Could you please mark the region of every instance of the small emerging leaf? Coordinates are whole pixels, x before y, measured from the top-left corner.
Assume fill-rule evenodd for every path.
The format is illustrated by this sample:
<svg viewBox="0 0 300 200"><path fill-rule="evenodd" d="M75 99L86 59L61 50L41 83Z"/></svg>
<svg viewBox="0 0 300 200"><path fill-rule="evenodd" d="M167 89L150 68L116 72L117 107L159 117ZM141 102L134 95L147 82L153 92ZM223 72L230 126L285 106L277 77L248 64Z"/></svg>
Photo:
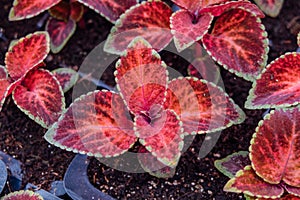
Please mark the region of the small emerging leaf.
<svg viewBox="0 0 300 200"><path fill-rule="evenodd" d="M64 1L60 1L59 3L49 9L48 11L51 16L56 19L59 20L67 21L69 19L70 11L70 5L69 3Z"/></svg>
<svg viewBox="0 0 300 200"><path fill-rule="evenodd" d="M27 190L22 190L20 191L14 192L4 196L4 197L0 199L3 200L43 200L43 197L40 195L31 191Z"/></svg>
<svg viewBox="0 0 300 200"><path fill-rule="evenodd" d="M240 170L244 169L246 166L251 164L249 158L249 153L246 151L241 151L234 153L220 160L216 160L214 163L215 167L222 173L228 177L230 178L234 178L237 172Z"/></svg>
<svg viewBox="0 0 300 200"><path fill-rule="evenodd" d="M254 0L255 3L260 7L263 12L272 17L276 17L279 14L284 2L284 0Z"/></svg>
<svg viewBox="0 0 300 200"><path fill-rule="evenodd" d="M70 7L71 5L70 14L70 19L74 20L75 22L79 22L81 20L84 13L84 6L80 3L76 1L72 1Z"/></svg>
<svg viewBox="0 0 300 200"><path fill-rule="evenodd" d="M57 69L52 71L52 73L56 78L59 82L62 88L64 93L66 92L75 85L79 77L78 73L75 71L69 68L59 68Z"/></svg>

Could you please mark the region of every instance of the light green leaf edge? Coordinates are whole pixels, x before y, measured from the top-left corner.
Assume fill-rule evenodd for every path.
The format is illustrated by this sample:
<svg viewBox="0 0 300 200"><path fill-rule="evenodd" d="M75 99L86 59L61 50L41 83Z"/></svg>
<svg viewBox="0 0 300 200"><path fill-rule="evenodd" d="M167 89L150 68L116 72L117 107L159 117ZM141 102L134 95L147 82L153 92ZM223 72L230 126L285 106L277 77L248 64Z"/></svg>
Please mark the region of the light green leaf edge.
<svg viewBox="0 0 300 200"><path fill-rule="evenodd" d="M265 14L271 17L277 17L279 14L283 5L284 1L285 0L281 0L275 1L276 5L275 4L275 9L269 9L269 7L264 5L262 2L262 0L254 0L254 1Z"/></svg>
<svg viewBox="0 0 300 200"><path fill-rule="evenodd" d="M118 28L122 26L123 24L124 19L127 17L128 13L133 12L134 12L133 10L141 6L143 6L147 3L154 2L159 2L163 3L169 7L166 3L161 1L162 0L147 0L149 1L144 1L131 7L124 12L115 23L115 24L111 29L109 34L105 42L104 47L104 51L108 53L119 55L122 55L125 50L124 51L120 51L114 48L112 44L114 40L114 33L117 32ZM162 49L167 46L170 42L172 40L170 40Z"/></svg>
<svg viewBox="0 0 300 200"><path fill-rule="evenodd" d="M27 195L34 198L34 199L38 199L43 200L45 199L39 194L29 190L21 190L19 191L13 192L8 194L1 198L1 200L8 200L12 197L15 197L19 195ZM29 200L32 198L28 199Z"/></svg>
<svg viewBox="0 0 300 200"><path fill-rule="evenodd" d="M18 105L14 97L14 92L13 90L12 97L14 102L21 111L26 114L29 118L33 120L38 124L42 126L42 127L47 129L52 125L47 125L45 121L42 118L38 117L34 117L34 115L32 115L30 111L22 108ZM53 74L47 70L43 69L38 69L45 72L52 76L52 77L58 85L59 87L59 91L57 92L60 92L62 97L61 99L62 103L61 110L62 113L64 109L65 111L65 99L64 94L59 82Z"/></svg>
<svg viewBox="0 0 300 200"><path fill-rule="evenodd" d="M258 105L253 105L253 101L256 97L256 95L254 93L257 86L257 80L260 80L261 78L268 69L272 67L272 65L278 61L279 59L283 59L285 56L293 54L296 55L300 55L300 53L294 52L289 52L282 55L274 60L264 68L262 72L252 84L252 88L250 89L249 94L245 103L245 108L250 109L258 109L279 108L289 107L294 106L300 103L300 101L297 101L291 104L283 103L285 104L277 105L268 104Z"/></svg>
<svg viewBox="0 0 300 200"><path fill-rule="evenodd" d="M248 151L238 151L240 152L236 152L224 158L219 160L215 160L214 165L221 173L230 178L234 178L236 176L230 172L226 170L226 168L222 166L223 163L228 161L229 160L233 157L239 156L248 157L249 153Z"/></svg>
<svg viewBox="0 0 300 200"><path fill-rule="evenodd" d="M297 36L297 43L300 48L300 31Z"/></svg>
<svg viewBox="0 0 300 200"><path fill-rule="evenodd" d="M268 45L269 45L268 35L265 29L265 27L262 23L260 18L249 10L242 7L235 8L237 9L241 9L248 12L249 13L254 17L256 18L256 21L259 25L260 23L260 28L262 32L261 36L266 39L263 39L263 47L265 51L266 52L262 55L261 56L262 61L260 63L260 67L261 65L262 69L266 66L267 62L269 49ZM213 59L216 62L224 68L230 72L248 81L249 81L253 82L255 79L254 75L248 74L243 73L230 68L226 65L224 64L211 54L211 53L207 48L203 41L204 40L201 40L204 48L205 48L207 52Z"/></svg>
<svg viewBox="0 0 300 200"><path fill-rule="evenodd" d="M180 41L179 41L175 35L176 33L176 29L174 29L173 24L173 19L175 15L181 12L188 12L185 10L178 10L171 15L170 20L170 24L171 32L173 36L175 46L178 52L180 52L184 50L192 45L196 42L202 39L205 34L207 34L207 33L211 26L212 22L214 18L214 17L209 13L206 14L210 15L211 19L206 31L201 35L196 38L196 40L194 40L188 43L181 45Z"/></svg>
<svg viewBox="0 0 300 200"><path fill-rule="evenodd" d="M71 76L70 80L66 85L63 89L62 87L63 92L65 93L73 87L76 83L79 77L79 75L75 70L68 68L59 68L54 70L51 72L55 77L56 72L58 74L70 74Z"/></svg>
<svg viewBox="0 0 300 200"><path fill-rule="evenodd" d="M83 100L86 96L92 95L93 93L104 92L108 92L118 94L114 92L106 90L96 90L89 92L86 94L82 95L79 97L75 99L73 103L71 103L69 107L63 111L62 115L59 117L58 121L53 124L44 135L44 139L51 144L64 150L69 151L74 153L78 153L83 154L94 157L107 158L116 157L126 152L128 150L124 150L123 152L109 156L103 156L103 155L99 153L95 154L88 152L84 151L80 151L76 149L64 146L54 140L54 135L56 134L56 130L58 127L58 123L64 119L65 115L65 114L68 110L71 107L79 101ZM129 149L133 146L135 142L134 142L130 145Z"/></svg>

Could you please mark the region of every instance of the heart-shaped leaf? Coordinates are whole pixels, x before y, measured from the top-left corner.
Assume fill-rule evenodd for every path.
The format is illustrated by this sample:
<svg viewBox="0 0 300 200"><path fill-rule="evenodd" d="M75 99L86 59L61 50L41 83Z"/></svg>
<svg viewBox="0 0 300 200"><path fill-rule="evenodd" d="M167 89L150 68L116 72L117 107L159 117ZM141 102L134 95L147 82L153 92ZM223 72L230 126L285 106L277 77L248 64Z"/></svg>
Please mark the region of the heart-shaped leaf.
<svg viewBox="0 0 300 200"><path fill-rule="evenodd" d="M70 38L74 33L76 29L76 23L74 20L70 19L66 21L64 21L58 20L54 18L50 18L47 23L46 26L46 30L49 34L51 39L51 50L53 53L57 53L62 50L62 49Z"/></svg>
<svg viewBox="0 0 300 200"><path fill-rule="evenodd" d="M260 122L251 141L250 152L250 158L252 162L252 166L256 173L266 181L273 184L278 184L282 181L289 185L296 187L300 187L300 170L299 166L300 160L299 154L300 144L300 112L298 107L291 109L282 109L276 110L265 116L264 120Z"/></svg>
<svg viewBox="0 0 300 200"><path fill-rule="evenodd" d="M204 35L203 40L203 44L207 51L213 58L215 60L226 69L247 80L253 81L261 71L265 65L267 59L268 45L267 35L259 18L247 11L241 8L230 10L222 14L216 21L212 33Z"/></svg>
<svg viewBox="0 0 300 200"><path fill-rule="evenodd" d="M141 115L137 115L135 119L135 130L136 134L139 138L140 143L145 146L147 150L161 162L166 165L172 167L176 167L177 164L180 157L183 146L183 135L182 124L179 118L176 113L170 110L157 110L150 112L153 110L149 111L149 116Z"/></svg>
<svg viewBox="0 0 300 200"><path fill-rule="evenodd" d="M66 92L75 85L79 77L78 73L75 71L69 68L59 68L55 70L54 70L51 72L56 78L59 82L61 86L64 93Z"/></svg>
<svg viewBox="0 0 300 200"><path fill-rule="evenodd" d="M3 200L43 200L42 196L41 196L38 194L28 190L22 190L20 191L14 192L4 196L4 197L0 199Z"/></svg>
<svg viewBox="0 0 300 200"><path fill-rule="evenodd" d="M65 106L63 92L59 83L55 77L48 71L39 69L28 72L24 79L22 80L21 84L16 87L13 93L13 98L17 106L26 114L32 119L42 126L47 128L55 122L57 121L63 110Z"/></svg>
<svg viewBox="0 0 300 200"><path fill-rule="evenodd" d="M260 7L263 12L272 17L276 17L279 14L284 2L284 0L254 0L255 3Z"/></svg>
<svg viewBox="0 0 300 200"><path fill-rule="evenodd" d="M190 12L191 13L196 14L201 9L212 5L219 4L230 0L203 0L199 1L189 0L172 0L173 2L179 6L184 8Z"/></svg>
<svg viewBox="0 0 300 200"><path fill-rule="evenodd" d="M173 177L175 173L175 169L165 165L159 161L158 161L156 157L155 157L143 146L142 145L139 149L137 157L140 164L144 170L153 176L157 177L158 178L169 178Z"/></svg>
<svg viewBox="0 0 300 200"><path fill-rule="evenodd" d="M237 124L243 122L245 118L245 115L241 109L236 105L234 103L222 89L215 85L204 80L200 80L191 77L181 78L175 79L169 82L168 87L167 99L165 104L165 108L174 110L180 117L183 123L183 127L186 134L200 134L212 132L225 129L233 124Z"/></svg>
<svg viewBox="0 0 300 200"><path fill-rule="evenodd" d="M160 60L160 55L151 48L150 44L143 39L139 37L132 41L124 54L116 64L116 70L115 74L117 85L126 104L131 112L137 114L140 112L144 112L149 111L152 105L157 104L162 104L164 99L164 95L166 88L167 81L168 81L166 65Z"/></svg>
<svg viewBox="0 0 300 200"><path fill-rule="evenodd" d="M203 14L198 17L196 22L193 17L188 11L184 10L180 10L174 13L173 13L170 20L171 20L171 31L174 37L174 42L176 47L179 52L187 48L193 44L195 42L201 39L202 39L203 35L207 33L208 30L213 19L213 16L207 13Z"/></svg>
<svg viewBox="0 0 300 200"><path fill-rule="evenodd" d="M5 61L7 71L10 76L14 81L24 76L27 72L36 67L45 59L48 54L50 50L50 41L49 36L47 32L36 32L25 37L20 39L15 43L11 46L6 54Z"/></svg>
<svg viewBox="0 0 300 200"><path fill-rule="evenodd" d="M294 187L284 184L282 184L286 191L290 194L300 197L300 187Z"/></svg>
<svg viewBox="0 0 300 200"><path fill-rule="evenodd" d="M138 1L136 0L78 0L78 2L82 3L90 8L94 10L103 16L109 21L113 23L118 19L121 14L134 5L138 3Z"/></svg>
<svg viewBox="0 0 300 200"><path fill-rule="evenodd" d="M300 88L300 53L294 53L287 53L278 58L272 62L264 69L262 73L253 84L252 88L249 93L249 95L245 104L245 107L250 109L263 108L270 108L286 107L298 104L300 101L300 93L298 92Z"/></svg>
<svg viewBox="0 0 300 200"><path fill-rule="evenodd" d="M110 53L121 54L127 47L134 38L138 36L142 37L148 41L154 49L159 51L169 44L172 38L172 35L170 31L170 18L172 11L170 7L166 4L160 1L147 1L132 7L123 14L118 20L115 25L112 29L105 43L104 50Z"/></svg>
<svg viewBox="0 0 300 200"><path fill-rule="evenodd" d="M135 143L136 139L133 132L133 124L127 109L126 108L121 97L117 94L111 92L99 91L95 91L82 96L75 100L62 116L60 117L59 121L52 126L45 135L45 139L49 142L63 149L84 154L86 154L97 157L108 157L120 155L126 151Z"/></svg>
<svg viewBox="0 0 300 200"><path fill-rule="evenodd" d="M259 16L257 17L262 18L264 17L264 13L254 4L246 0L242 0L244 1L232 1L226 2L222 4L214 5L209 6L200 10L199 14L206 13L210 13L214 16L219 16L225 12L232 9L241 8L245 9L253 14Z"/></svg>
<svg viewBox="0 0 300 200"><path fill-rule="evenodd" d="M224 188L224 191L229 192L241 193L241 192L250 196L253 196L267 198L278 198L284 193L284 189L279 185L274 185L266 182L255 174L254 170L252 169L250 165L249 165L244 168L245 169L238 172L237 171L236 177L235 177L228 181Z"/></svg>
<svg viewBox="0 0 300 200"><path fill-rule="evenodd" d="M5 163L1 160L0 161L0 195L5 186L8 174L7 175L7 171Z"/></svg>
<svg viewBox="0 0 300 200"><path fill-rule="evenodd" d="M215 167L222 173L225 175L230 178L234 178L236 174L239 170L243 170L246 166L251 164L249 157L249 153L246 151L241 151L234 153L220 160L216 160L214 163Z"/></svg>
<svg viewBox="0 0 300 200"><path fill-rule="evenodd" d="M28 0L14 0L13 5L13 6L10 11L9 16L9 20L12 21L19 20L27 18L30 18L37 15L46 10L50 8L60 2L62 0L36 0L32 1Z"/></svg>

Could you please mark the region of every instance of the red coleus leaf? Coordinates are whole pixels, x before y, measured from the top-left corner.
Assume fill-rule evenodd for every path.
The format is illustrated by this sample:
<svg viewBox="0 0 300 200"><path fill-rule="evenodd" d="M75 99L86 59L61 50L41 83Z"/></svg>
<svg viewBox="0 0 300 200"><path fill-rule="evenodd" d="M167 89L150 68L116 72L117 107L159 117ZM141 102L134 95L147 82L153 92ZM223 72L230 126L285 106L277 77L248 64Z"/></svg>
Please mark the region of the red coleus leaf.
<svg viewBox="0 0 300 200"><path fill-rule="evenodd" d="M244 170L240 170L236 175L237 176L228 181L224 188L224 191L229 192L241 193L241 192L250 196L260 197L267 198L278 198L284 193L284 189L279 185L274 185L266 182L255 174L254 170L252 169L250 165L249 165L244 168Z"/></svg>
<svg viewBox="0 0 300 200"><path fill-rule="evenodd" d="M298 104L300 101L300 92L299 94L300 86L299 82L300 80L300 53L288 53L278 58L272 62L264 69L262 73L253 84L252 89L250 90L248 98L245 104L246 108L254 109L256 108L285 107Z"/></svg>
<svg viewBox="0 0 300 200"><path fill-rule="evenodd" d="M50 8L60 2L62 0L33 0L35 1L27 0L14 0L13 5L13 6L10 11L9 16L9 20L13 21L15 20L19 20L27 18L30 18L37 15L46 10Z"/></svg>
<svg viewBox="0 0 300 200"><path fill-rule="evenodd" d="M8 78L8 74L5 67L1 65L0 66L0 79L7 79Z"/></svg>
<svg viewBox="0 0 300 200"><path fill-rule="evenodd" d="M147 150L153 154L159 161L168 166L172 167L176 167L177 164L180 157L183 146L183 135L182 124L175 112L170 110L165 110L158 106L157 107L153 106L148 115L136 115L135 122L135 130L136 134L139 138L140 143L145 146Z"/></svg>
<svg viewBox="0 0 300 200"><path fill-rule="evenodd" d="M71 151L91 155L97 157L108 157L120 155L129 149L136 141L133 130L133 124L129 114L120 96L117 94L111 92L99 91L94 91L75 100L61 117L58 122L53 125L48 131L45 136L47 141L61 148Z"/></svg>
<svg viewBox="0 0 300 200"><path fill-rule="evenodd" d="M163 49L171 41L172 37L170 30L170 18L172 11L170 7L166 4L160 1L151 1L147 2L142 2L142 3L132 7L128 10L120 17L116 23L116 25L112 28L104 47L105 51L116 54L120 54L126 49L129 44L134 38L138 36L142 37L148 41L154 49L159 51Z"/></svg>
<svg viewBox="0 0 300 200"><path fill-rule="evenodd" d="M20 85L16 86L16 87L13 93L13 98L17 106L26 114L32 119L42 126L47 128L55 122L57 121L63 110L65 108L63 92L59 83L49 71L43 70L30 70L22 81Z"/></svg>
<svg viewBox="0 0 300 200"><path fill-rule="evenodd" d="M276 199L272 198L265 198L253 197L246 195L245 196L246 200L300 200L300 197L298 197L293 195L287 194L289 195L285 195L279 198L274 198Z"/></svg>
<svg viewBox="0 0 300 200"><path fill-rule="evenodd" d="M47 32L36 32L25 37L20 39L15 43L11 46L6 54L5 61L7 71L9 75L12 79L14 81L24 76L27 72L36 67L45 59L50 50L49 45L49 37Z"/></svg>
<svg viewBox="0 0 300 200"><path fill-rule="evenodd" d="M216 160L214 163L215 167L222 173L225 175L230 178L234 178L237 172L244 169L246 166L251 164L249 157L249 153L246 151L240 151L227 156L227 157L220 160Z"/></svg>
<svg viewBox="0 0 300 200"><path fill-rule="evenodd" d="M119 17L119 16L132 6L138 3L138 1L136 0L77 0L80 2L94 10L103 16L109 21L111 22L115 22Z"/></svg>
<svg viewBox="0 0 300 200"><path fill-rule="evenodd" d="M170 167L165 165L159 161L158 162L157 158L147 151L145 147L141 146L139 149L137 157L140 164L143 169L150 174L158 178L169 178L174 176L175 172L175 168Z"/></svg>
<svg viewBox="0 0 300 200"><path fill-rule="evenodd" d="M209 6L222 3L230 0L203 0L199 1L189 0L172 0L173 2L179 6L184 8L188 10L192 13L194 14L198 13L199 10L208 6Z"/></svg>
<svg viewBox="0 0 300 200"><path fill-rule="evenodd" d="M31 191L28 190L24 191L26 190L22 190L20 191L14 192L4 196L4 197L0 199L5 200L43 200L43 197L40 195Z"/></svg>
<svg viewBox="0 0 300 200"><path fill-rule="evenodd" d="M288 194L290 195L287 195L280 199L283 200L300 200L300 197L299 197L292 195Z"/></svg>
<svg viewBox="0 0 300 200"><path fill-rule="evenodd" d="M70 38L74 33L76 29L76 23L74 20L70 19L68 21L64 21L58 20L54 18L50 18L47 23L46 26L46 30L49 34L51 39L51 51L54 53L58 53L65 45Z"/></svg>
<svg viewBox="0 0 300 200"><path fill-rule="evenodd" d="M199 12L199 14L206 13L208 12L214 16L219 16L225 12L231 9L241 8L245 9L253 14L257 15L259 18L263 18L264 16L263 12L254 4L246 0L241 0L243 1L231 1L216 5L212 5L202 9Z"/></svg>
<svg viewBox="0 0 300 200"><path fill-rule="evenodd" d="M78 22L80 21L84 13L84 6L80 3L76 1L72 1L70 5L71 6L70 13L70 18L75 21Z"/></svg>
<svg viewBox="0 0 300 200"><path fill-rule="evenodd" d="M283 5L284 0L254 0L255 3L260 7L263 12L272 17L274 17L278 16Z"/></svg>
<svg viewBox="0 0 300 200"><path fill-rule="evenodd" d="M289 194L290 194L300 197L300 187L294 187L284 184L283 185L283 186Z"/></svg>
<svg viewBox="0 0 300 200"><path fill-rule="evenodd" d="M164 99L164 95L168 78L166 66L161 62L159 54L158 54L152 49L150 44L143 39L138 37L130 44L124 54L116 64L116 70L115 74L117 85L126 104L131 112L137 114L140 112L148 112L152 105L157 104L162 104Z"/></svg>
<svg viewBox="0 0 300 200"><path fill-rule="evenodd" d="M245 115L241 109L236 105L234 103L223 90L215 85L204 80L199 80L195 78L188 77L184 78L175 79L169 82L166 102L164 107L166 108L174 110L180 117L183 123L184 132L187 134L200 134L212 132L225 129L233 124L241 123L245 119Z"/></svg>
<svg viewBox="0 0 300 200"><path fill-rule="evenodd" d="M258 18L249 12L242 9L233 9L222 14L216 21L211 34L204 35L203 40L203 45L214 59L225 68L239 76L247 80L254 81L255 77L259 74L265 65L267 57L268 45L267 35L262 24Z"/></svg>
<svg viewBox="0 0 300 200"><path fill-rule="evenodd" d="M300 187L300 170L299 166L300 160L299 154L300 144L300 113L299 108L296 107L292 109L282 109L271 111L271 114L267 115L262 122L260 122L251 141L250 152L250 158L252 162L252 166L256 173L266 181L273 184L278 184L282 181L291 186Z"/></svg>
<svg viewBox="0 0 300 200"><path fill-rule="evenodd" d="M52 17L57 18L55 19L67 21L69 18L71 8L70 7L70 3L63 1L60 2L54 6L49 9L48 11Z"/></svg>
<svg viewBox="0 0 300 200"><path fill-rule="evenodd" d="M59 82L63 90L63 92L67 92L70 88L74 86L77 81L79 77L78 73L75 71L69 68L59 68L53 71L52 72L52 73L56 78Z"/></svg>
<svg viewBox="0 0 300 200"><path fill-rule="evenodd" d="M185 49L190 46L195 42L201 39L202 39L203 35L207 33L208 30L213 19L213 16L208 13L201 15L197 18L196 22L194 18L187 10L180 10L172 14L170 21L171 19L171 30L174 37L175 46L179 52Z"/></svg>

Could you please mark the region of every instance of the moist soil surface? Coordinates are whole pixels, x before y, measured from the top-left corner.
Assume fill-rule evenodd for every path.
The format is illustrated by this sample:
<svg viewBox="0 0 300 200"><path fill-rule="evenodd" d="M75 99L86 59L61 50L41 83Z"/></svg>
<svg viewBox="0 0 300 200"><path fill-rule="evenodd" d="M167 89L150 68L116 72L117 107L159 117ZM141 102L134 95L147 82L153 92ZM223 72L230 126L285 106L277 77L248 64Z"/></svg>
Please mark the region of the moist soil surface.
<svg viewBox="0 0 300 200"><path fill-rule="evenodd" d="M251 83L235 76L227 71L220 69L226 92L244 111L247 117L244 123L223 130L217 143L207 156L199 159L198 154L201 145L206 135L198 135L181 158L173 178L165 179L160 179L145 173L139 174L122 172L106 166L94 158L90 158L91 161L88 170L90 181L95 187L117 199L214 199L218 200L233 199L244 199L243 195L223 192L223 188L228 178L220 173L214 166L214 161L241 150L247 150L253 133L265 110L248 110L243 108L245 103ZM17 108L10 96L6 101L0 115L0 150L12 156L22 162L23 178L23 186L30 183L48 191L51 183L56 180L62 180L68 166L75 154L60 149L46 142L43 138L46 130L31 120ZM59 54L50 53L46 60L47 69L51 70L60 67L69 67L78 68L91 50L98 44L105 40L110 31L112 24L96 13L87 9L83 21L65 47ZM270 42L270 49L268 63L288 51L293 51L297 50L296 34L299 30L300 24L296 17L300 17L300 1L294 0L286 0L279 16L275 18L265 17L262 21L267 31ZM14 22L8 22L8 14L13 1L2 0L0 4L0 23L1 31L6 38L0 38L0 64L4 65L5 53L8 49L10 41L24 36L38 30L44 30L44 27L38 28L37 23L41 21L45 13L31 19ZM166 64L185 74L188 63L179 57L163 51L161 55ZM114 85L113 67L109 67L101 78L109 85ZM71 102L72 90L66 94L67 105Z"/></svg>

